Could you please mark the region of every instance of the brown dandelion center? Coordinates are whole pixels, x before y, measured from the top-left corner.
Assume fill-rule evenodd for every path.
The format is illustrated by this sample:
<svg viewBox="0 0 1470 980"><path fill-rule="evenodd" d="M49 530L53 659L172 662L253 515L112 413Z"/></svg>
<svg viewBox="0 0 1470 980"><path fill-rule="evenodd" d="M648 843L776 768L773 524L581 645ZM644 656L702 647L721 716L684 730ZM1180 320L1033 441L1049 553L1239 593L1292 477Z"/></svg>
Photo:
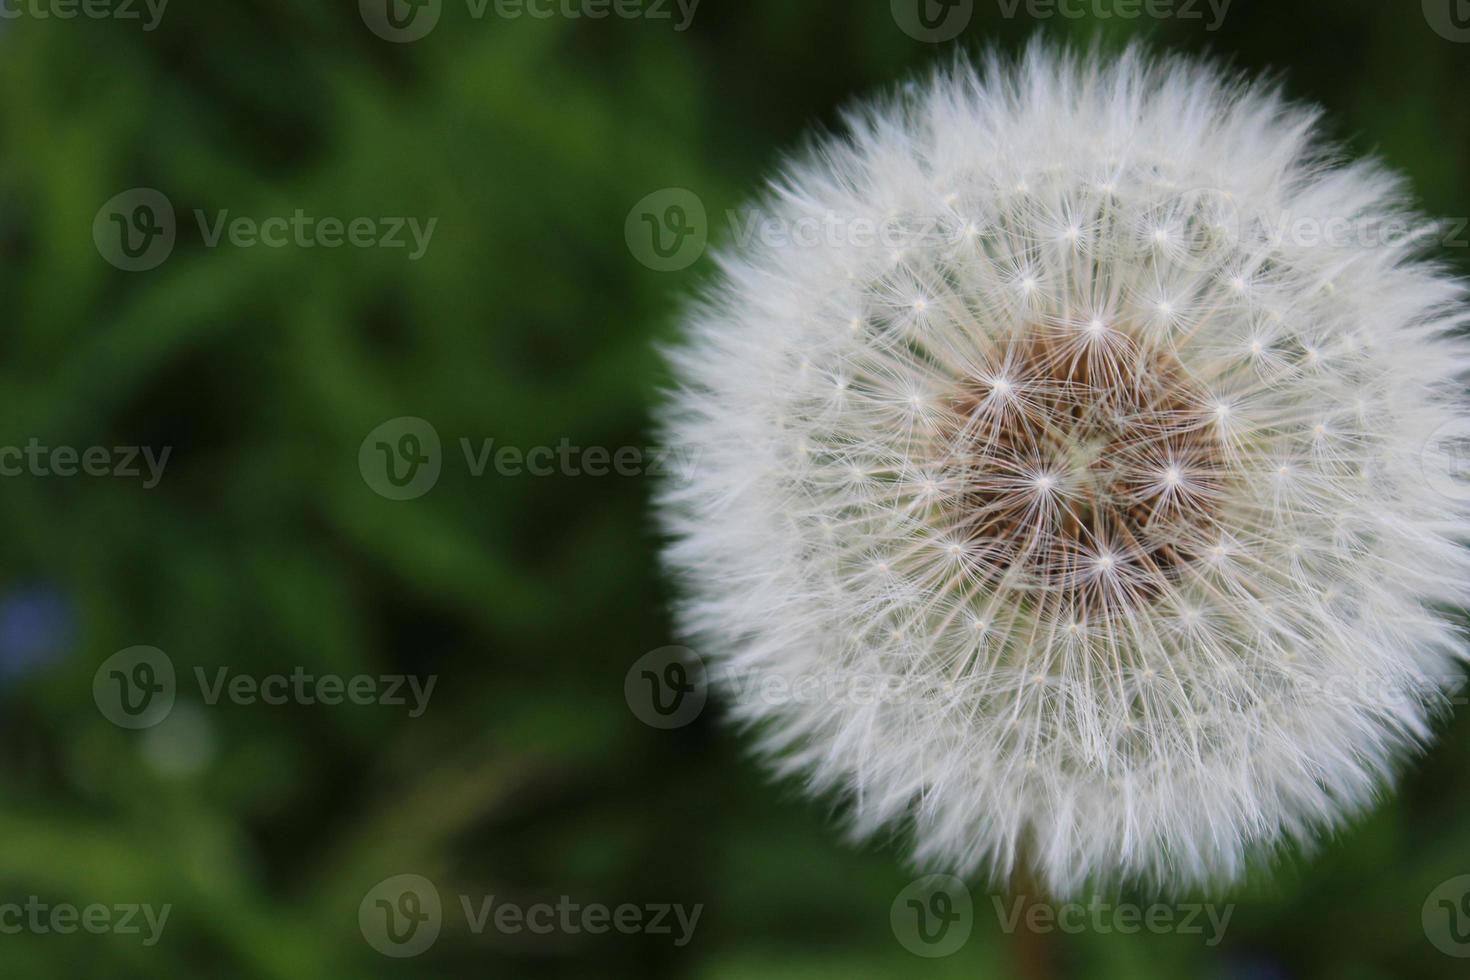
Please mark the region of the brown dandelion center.
<svg viewBox="0 0 1470 980"><path fill-rule="evenodd" d="M1185 565L1216 545L1215 520L1225 477L1225 458L1213 408L1170 353L1147 351L1130 337L1095 324L1093 331L1056 339L1041 333L1008 346L963 385L951 404L957 424L951 443L963 472L958 519L983 572L1011 586L1053 594L1072 609L1085 610L1122 601L1148 601L1181 575Z"/></svg>

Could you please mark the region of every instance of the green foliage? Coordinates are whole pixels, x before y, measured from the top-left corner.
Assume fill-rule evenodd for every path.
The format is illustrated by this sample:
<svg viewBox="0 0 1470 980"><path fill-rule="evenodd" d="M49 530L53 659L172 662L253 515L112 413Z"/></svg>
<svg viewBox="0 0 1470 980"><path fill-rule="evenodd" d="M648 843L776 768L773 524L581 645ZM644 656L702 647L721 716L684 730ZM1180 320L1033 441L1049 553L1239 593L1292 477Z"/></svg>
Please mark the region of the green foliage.
<svg viewBox="0 0 1470 980"><path fill-rule="evenodd" d="M692 188L710 209L716 243L729 236L723 219L812 124L838 126L843 102L945 56L898 31L886 0L705 0L687 33L665 21L472 18L453 0L432 35L406 46L381 42L347 4L174 2L155 31L118 20L0 20L1 444L173 447L165 478L153 490L123 478L0 478L0 597L39 585L62 597L70 624L47 666L4 680L0 696L0 901L171 903L167 932L153 948L125 935L0 935L0 973L7 977L375 978L468 976L788 978L1011 975L1015 940L1002 934L984 882L975 882L976 934L955 958L926 962L904 951L889 928L889 905L913 876L894 848L843 845L827 812L766 779L711 709L692 727L666 734L641 725L623 701L623 674L643 653L674 642L644 479L473 476L459 444L645 446L662 370L655 348L712 259L673 275L640 266L623 240L632 205L662 187ZM1388 804L1316 856L1297 856L1241 893L1225 943L1211 950L1198 937L1082 934L1044 937L1055 977L1450 977L1459 966L1425 941L1419 910L1436 884L1468 871L1470 731L1462 717ZM1470 49L1436 36L1413 4L1235 2L1220 33L1193 22L1003 18L1004 4L980 2L965 41L1015 47L1035 30L1116 44L1137 33L1160 44L1230 55L1244 69L1285 68L1292 93L1326 104L1342 136L1407 172L1432 212L1470 214L1470 101L1463 99ZM679 949L666 937L471 934L459 894L519 901L704 904L694 941ZM432 706L418 719L393 706L205 705L193 672L437 675ZM399 249L208 246L193 214L266 217L301 211L316 216L438 218L431 246L418 262ZM180 671L179 705L160 727L137 733L109 724L92 700L93 673L113 652L141 643L164 649ZM446 901L444 936L418 960L387 960L363 941L357 907L376 882L406 872L432 878ZM366 434L401 415L430 419L444 442L444 475L429 495L400 503L373 493L356 464ZM128 274L102 260L91 233L102 203L133 186L161 190L178 212L178 246L159 269Z"/></svg>

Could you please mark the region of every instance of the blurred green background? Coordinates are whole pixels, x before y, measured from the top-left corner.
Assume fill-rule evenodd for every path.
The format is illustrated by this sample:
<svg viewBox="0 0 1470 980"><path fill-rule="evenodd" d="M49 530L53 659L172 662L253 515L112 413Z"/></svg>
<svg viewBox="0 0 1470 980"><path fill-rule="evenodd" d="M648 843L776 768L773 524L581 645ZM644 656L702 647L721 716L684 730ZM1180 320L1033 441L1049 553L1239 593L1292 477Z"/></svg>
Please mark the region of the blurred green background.
<svg viewBox="0 0 1470 980"><path fill-rule="evenodd" d="M1022 942L1002 932L984 881L974 882L975 932L958 954L934 961L912 956L890 929L890 906L915 876L898 846L842 844L829 811L765 777L711 707L692 726L666 733L641 723L624 700L624 675L643 654L673 642L645 478L473 475L459 445L645 447L662 371L654 343L673 336L681 297L712 271L709 257L670 274L640 264L624 239L630 208L663 187L690 188L709 209L714 243L730 237L724 220L813 125L838 126L843 104L950 54L903 31L888 0L702 0L687 31L673 18L471 17L466 0L443 0L442 20L415 43L385 42L354 3L173 0L152 31L144 19L38 17L66 0L7 0L0 26L1 446L172 447L163 480L26 474L0 478L0 903L172 905L160 942L131 935L0 934L0 977L29 978L701 977L711 980L1020 975L1087 978L1426 978L1464 975L1427 937L1420 913L1436 886L1470 870L1470 711L1463 709L1389 802L1316 855L1296 855L1223 900L1237 907L1219 947L1191 935L1053 934ZM1036 18L979 0L959 43L1014 49L1035 33L1120 45L1133 36L1283 74L1293 95L1326 105L1337 136L1408 173L1429 212L1470 215L1470 47L1435 30L1419 2L1235 0L1218 31L1203 0L1199 19ZM457 896L520 902L703 904L695 937L473 934ZM208 214L439 219L425 256L387 248L207 247L194 211ZM394 706L206 704L193 673L438 676L422 718ZM113 653L139 644L163 649L179 671L178 701L162 724L134 732L108 722L93 699L93 675ZM417 958L382 957L359 928L359 904L379 881L408 872L433 880L445 903L443 934ZM385 499L363 476L358 449L381 423L407 415L429 420L443 441L443 474L430 492L409 502ZM165 194L178 215L177 245L156 269L121 272L93 241L94 219L113 196L140 186ZM1470 272L1463 246L1445 258Z"/></svg>

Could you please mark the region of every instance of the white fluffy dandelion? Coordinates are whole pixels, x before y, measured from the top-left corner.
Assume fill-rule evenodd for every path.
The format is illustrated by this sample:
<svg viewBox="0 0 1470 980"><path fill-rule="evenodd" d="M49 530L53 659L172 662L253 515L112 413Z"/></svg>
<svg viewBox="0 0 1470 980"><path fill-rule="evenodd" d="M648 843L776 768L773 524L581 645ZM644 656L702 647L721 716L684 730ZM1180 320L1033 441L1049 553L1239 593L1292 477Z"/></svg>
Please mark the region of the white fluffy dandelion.
<svg viewBox="0 0 1470 980"><path fill-rule="evenodd" d="M1329 830L1366 806L1418 743L1463 656L1462 637L1443 614L1470 593L1466 509L1426 485L1423 450L1436 430L1467 415L1458 397L1470 356L1460 284L1414 254L1424 237L1388 234L1406 220L1399 181L1376 164L1337 161L1315 136L1316 113L1189 61L1071 55L1036 46L1020 61L956 67L849 116L849 135L821 142L776 181L763 204L769 226L825 232L748 242L722 258L719 280L690 314L687 340L672 354L679 385L665 413L667 438L699 453L694 479L662 491L670 563L685 583L682 623L712 661L734 710L781 772L845 798L857 836L908 826L919 865L1004 878L1023 863L1057 894L1124 878L1168 890L1237 879L1252 855Z"/></svg>

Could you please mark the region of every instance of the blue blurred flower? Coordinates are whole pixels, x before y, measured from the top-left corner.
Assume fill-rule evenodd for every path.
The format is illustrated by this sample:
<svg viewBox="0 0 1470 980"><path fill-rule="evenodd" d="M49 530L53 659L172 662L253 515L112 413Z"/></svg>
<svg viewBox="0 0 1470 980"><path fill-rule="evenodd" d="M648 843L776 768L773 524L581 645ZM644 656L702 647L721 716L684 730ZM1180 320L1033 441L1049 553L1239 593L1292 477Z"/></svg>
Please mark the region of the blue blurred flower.
<svg viewBox="0 0 1470 980"><path fill-rule="evenodd" d="M1271 953L1260 951L1252 951L1239 953L1228 958L1224 976L1231 980L1292 980L1293 975L1283 963Z"/></svg>
<svg viewBox="0 0 1470 980"><path fill-rule="evenodd" d="M63 592L50 585L36 584L15 589L0 597L0 681L11 681L29 674L60 658L71 647L75 633L75 620L73 604Z"/></svg>

